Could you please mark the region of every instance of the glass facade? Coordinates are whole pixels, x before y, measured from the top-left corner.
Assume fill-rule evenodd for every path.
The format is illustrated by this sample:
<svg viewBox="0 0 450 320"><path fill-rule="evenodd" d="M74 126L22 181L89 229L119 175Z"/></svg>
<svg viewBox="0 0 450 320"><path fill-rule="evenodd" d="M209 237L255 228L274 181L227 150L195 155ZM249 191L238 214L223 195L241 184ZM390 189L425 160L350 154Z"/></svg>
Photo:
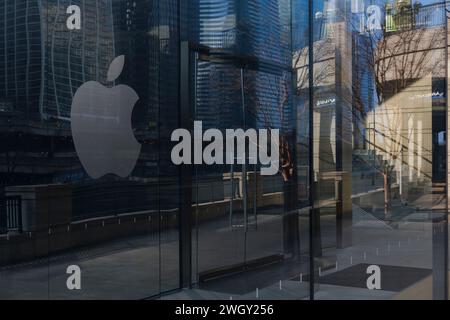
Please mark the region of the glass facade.
<svg viewBox="0 0 450 320"><path fill-rule="evenodd" d="M418 0L81 0L0 0L0 299L391 299L448 299L448 161L448 49L448 1ZM262 150L275 161L263 163Z"/></svg>

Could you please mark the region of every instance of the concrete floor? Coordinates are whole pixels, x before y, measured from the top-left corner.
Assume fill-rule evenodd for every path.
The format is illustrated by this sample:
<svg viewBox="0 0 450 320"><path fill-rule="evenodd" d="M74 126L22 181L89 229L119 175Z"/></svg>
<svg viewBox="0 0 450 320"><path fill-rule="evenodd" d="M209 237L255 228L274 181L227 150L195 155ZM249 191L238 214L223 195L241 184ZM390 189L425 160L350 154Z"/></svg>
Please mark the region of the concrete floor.
<svg viewBox="0 0 450 320"><path fill-rule="evenodd" d="M331 270L321 272L317 279L315 296L316 300L327 300L414 299L418 296L422 299L432 299L432 288L430 278L414 283L408 288L402 292L397 292L381 290L370 290L363 288L356 288L349 286L339 286L321 283L321 278L360 263L393 266L414 267L428 269L432 269L431 223L423 222L418 223L402 222L397 229L393 229L386 225L369 223L365 227L363 222L353 229L354 243L352 247L339 250L331 248L324 251L324 258L335 263L336 267ZM309 282L300 282L297 278L296 282L291 278L275 280L269 285L258 288L257 283L253 282L254 288L249 292L241 294L230 294L226 285L227 281L235 285L240 281L231 278L218 284L215 288L212 284L208 286L215 289L206 290L199 288L181 291L168 296L164 296L163 299L232 299L236 300L257 299L309 299ZM241 280L249 284L250 275L241 275ZM402 277L401 270L398 276Z"/></svg>
<svg viewBox="0 0 450 320"><path fill-rule="evenodd" d="M11 266L0 269L0 299L140 299L157 295L162 292L178 288L178 246L176 231L161 237L161 244L153 235L127 238L84 250L80 250L18 266ZM320 271L322 277L360 263L432 269L432 224L425 215L419 213L405 218L393 227L368 215L356 220L353 229L353 245L345 250L333 247L334 238L326 230L334 228L335 221L333 216L324 216L322 220L324 242L331 246L323 252L324 258L338 266L333 269ZM190 290L183 290L161 297L166 299L309 299L309 285L306 278L299 281L299 274L308 274L307 259L299 262L287 260L285 262L215 281ZM194 272L241 261L245 251L250 252L249 257L256 258L270 254L281 253L281 221L279 216L268 214L260 217L258 229L249 231L246 248L243 244L240 231L230 230L218 221L203 225L199 228L198 258ZM319 276L315 295L315 299L403 299L419 297L425 299L433 297L430 278L416 283L402 292L378 291L320 283ZM66 287L66 267L72 264L80 265L82 272L82 291L69 291Z"/></svg>

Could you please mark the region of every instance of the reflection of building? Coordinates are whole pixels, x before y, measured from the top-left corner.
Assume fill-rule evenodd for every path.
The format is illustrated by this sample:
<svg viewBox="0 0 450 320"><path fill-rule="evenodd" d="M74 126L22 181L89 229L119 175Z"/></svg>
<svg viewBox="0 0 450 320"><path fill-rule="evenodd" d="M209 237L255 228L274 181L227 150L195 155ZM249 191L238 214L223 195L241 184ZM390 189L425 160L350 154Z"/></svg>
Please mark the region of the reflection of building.
<svg viewBox="0 0 450 320"><path fill-rule="evenodd" d="M44 75L43 64L42 60L43 52L41 44L43 31L42 26L45 20L41 13L39 6L39 1L35 0L26 1L26 0L21 1L5 2L0 7L0 113L9 112L19 113L21 116L27 118L39 116L39 107L42 103L42 96L41 81ZM16 9L20 6L21 10Z"/></svg>
<svg viewBox="0 0 450 320"><path fill-rule="evenodd" d="M350 85L352 90L351 101L353 108L352 115L347 117L349 123L353 123L351 140L347 137L346 141L351 142L359 157L365 149L375 149L377 156L387 161L396 152L397 179L401 179L401 161L414 176L431 176L431 162L432 140L431 129L441 131L437 127L437 117L432 121L431 112L439 102L437 97L431 98L433 94L443 94L439 81L443 76L444 39L442 35L443 10L441 4L420 7L415 9L415 20L428 14L436 24L429 24L425 29L423 24L410 24L408 29L392 31L388 29L371 32L361 32L358 22L346 30L345 24L339 22L344 17L342 9L333 2L328 2L325 7L329 12L316 24L324 24L328 32L319 40L315 41L315 109L315 170L320 171L334 170L337 160L338 147L336 139L342 135L338 134L339 126L336 122L339 117L337 113L342 108L339 104L345 103L346 90L345 85ZM430 119L415 120L409 124L414 132L402 131L402 117L420 117L421 113ZM363 1L355 1L361 4L354 7L353 22L365 8ZM395 9L405 15L410 13L412 8L398 2ZM351 55L345 48L353 46L351 57L353 62L350 72L349 65L341 58ZM305 52L299 52L300 65L306 62ZM305 87L305 73L299 73L299 82ZM399 142L395 135L402 136L403 142ZM426 109L418 108L426 101ZM397 155L408 153L401 160ZM424 149L429 150L429 155L422 154ZM432 11L439 13L431 16ZM417 107L411 109L412 104ZM374 64L384 60L378 65Z"/></svg>
<svg viewBox="0 0 450 320"><path fill-rule="evenodd" d="M58 118L68 118L70 114L70 109L73 95L81 84L90 80L94 80L106 83L106 74L110 63L115 56L114 47L114 34L111 1L89 1L89 5L83 5L84 1L62 1L50 0L43 3L41 13L47 21L44 31L46 36L42 35L44 58L43 67L47 76L44 79L42 104L40 108L43 115ZM81 30L68 31L66 25L67 16L66 9L70 4L80 6L82 14L82 23Z"/></svg>
<svg viewBox="0 0 450 320"><path fill-rule="evenodd" d="M158 113L161 95L170 96L174 102L165 106L176 110L177 103L172 90L176 86L166 82L165 86L159 84L161 73L157 70L150 70L159 63L151 60L162 57L158 36L152 34L150 22L159 24L148 16L154 11L149 9L148 1L64 1L48 0L40 5L40 1L23 1L0 6L0 27L1 31L0 40L2 57L0 64L0 114L1 130L0 183L21 184L31 180L35 183L55 183L86 180L86 175L73 148L70 129L70 112L73 95L84 82L95 80L107 86L106 76L109 65L116 55L126 55L124 73L116 82L130 85L137 91L140 98L133 114L133 126L136 136L144 145L141 158L134 175L141 177L156 175L158 151L155 141L157 135ZM67 30L66 21L69 16L66 11L70 4L81 6L81 30ZM175 63L169 68L178 68ZM172 44L178 42L174 37ZM168 166L161 166L162 171Z"/></svg>
<svg viewBox="0 0 450 320"><path fill-rule="evenodd" d="M153 67L151 62L160 51L154 49L159 47L157 43L158 34L155 34L155 29L149 32L151 15L152 11L148 1L138 0L134 1L126 0L121 0L112 2L114 21L114 45L116 55L125 55L125 64L124 69L117 83L125 83L133 88L139 94L139 99L134 110L134 127L139 127L140 130L145 130L150 125L155 126L156 121L157 107L151 100L155 94L154 89L157 85L157 70L152 70Z"/></svg>
<svg viewBox="0 0 450 320"><path fill-rule="evenodd" d="M430 187L432 182L437 182L443 179L444 174L439 172L439 162L442 162L436 136L445 130L445 114L444 110L445 84L445 66L443 62L445 54L445 40L442 26L432 28L407 30L387 35L383 45L379 45L378 57L391 67L382 74L374 74L377 84L375 89L378 94L379 106L369 112L365 118L367 133L368 149L373 149L387 161L391 162L398 174L397 181L405 192L408 186L420 184L426 187Z"/></svg>
<svg viewBox="0 0 450 320"><path fill-rule="evenodd" d="M365 9L364 5L355 9L355 15L349 15L345 6L336 1L328 1L324 7L325 13L314 23L321 26L314 32L320 32L320 36L314 39L314 121L311 130L314 137L314 171L320 193L316 199L324 201L339 197L339 201L327 206L335 206L337 218L337 247L351 243L351 239L346 234L352 214L358 213L354 203L360 201L361 195L372 191L379 199L380 203L371 203L369 208L362 206L376 215L380 212L389 216L391 207L395 201L412 202L420 194L425 195L430 192L433 182L441 182L444 176L445 150L442 146L445 127L443 108L445 59L445 32L440 24L418 25L412 24L401 30L366 30L357 23L351 23L346 19L351 16L351 22L357 21ZM308 65L308 52L304 49L294 54L294 65L299 68L298 83L303 95L307 95L309 75L303 71L303 66ZM417 11L416 19L420 12L431 12L430 6ZM442 6L438 4L439 13L443 14Z"/></svg>
<svg viewBox="0 0 450 320"><path fill-rule="evenodd" d="M89 6L84 6L82 13L82 30L69 32L66 26L67 15L66 10L70 4L82 5L82 1L62 1L50 0L43 2L41 7L39 1L22 1L8 4L0 7L0 26L3 30L0 37L0 43L3 50L3 58L0 63L0 99L14 104L13 111L38 120L41 116L65 119L69 118L72 97L77 88L85 81L94 80L105 80L108 67L114 56L114 48L111 5L110 1L91 1Z"/></svg>
<svg viewBox="0 0 450 320"><path fill-rule="evenodd" d="M125 68L122 75L116 82L128 84L137 91L140 98L133 113L133 123L137 138L145 144L143 153L147 169L139 163L139 174L144 176L155 173L157 154L155 140L158 121L158 112L161 96L174 96L171 84L167 80L165 85L159 85L160 69L153 69L158 64L157 59L162 59L164 50L158 41L164 41L155 31L159 22L149 15L156 10L150 10L148 1L99 1L63 1L49 0L40 5L40 1L28 1L0 6L0 41L2 45L0 67L0 112L1 130L9 133L8 142L3 144L5 156L0 159L3 166L0 172L9 176L8 181L32 173L37 182L51 180L55 182L79 180L86 176L72 147L70 128L70 112L73 95L84 82L95 80L107 86L106 75L111 61L118 55L125 54ZM67 30L66 21L69 16L66 12L68 5L78 5L81 9L81 30ZM25 150L23 154L13 157L13 161L4 161L5 157L16 154L17 148ZM177 64L164 64L168 67L176 69ZM171 105L174 110L177 106L175 99ZM177 40L171 40L172 46ZM172 55L174 50L169 50Z"/></svg>
<svg viewBox="0 0 450 320"><path fill-rule="evenodd" d="M253 71L246 66L241 76L240 65L224 63L199 62L197 77L197 117L205 122L206 127L212 126L220 128L242 126L245 118L246 126L279 127L285 125L282 121L290 111L287 106L290 101L283 96L290 85L290 78L284 69L288 70L290 63L290 13L288 1L262 0L248 2L236 1L218 1L204 0L199 2L199 43L206 46L217 49L224 49L227 53L236 54L257 59L261 65L267 65L259 71ZM242 112L242 102L244 98L245 104L245 117ZM220 118L220 123L216 120Z"/></svg>
<svg viewBox="0 0 450 320"><path fill-rule="evenodd" d="M214 0L200 0L198 3L198 37L199 43L215 48L227 48L235 45L236 27L236 4L234 1Z"/></svg>
<svg viewBox="0 0 450 320"><path fill-rule="evenodd" d="M196 92L197 99L196 104L196 115L197 119L202 120L205 128L231 128L238 121L242 124L241 116L243 112L239 112L241 103L240 92L240 74L239 69L227 63L214 63L203 61L199 61L197 66L196 81L197 85ZM236 47L237 35L236 29L238 9L236 1L230 0L225 1L221 0L202 0L198 2L197 12L198 20L197 24L198 33L196 37L199 44L213 48L230 52L234 51Z"/></svg>
<svg viewBox="0 0 450 320"><path fill-rule="evenodd" d="M308 11L304 9L308 7L308 0L301 0L293 2L292 13L292 28L293 42L292 44L294 52L302 48L307 47L308 43L309 35L308 37L309 30Z"/></svg>
<svg viewBox="0 0 450 320"><path fill-rule="evenodd" d="M88 6L84 1L21 1L0 6L0 27L2 31L0 37L3 57L0 63L0 100L1 108L0 117L2 137L1 180L10 183L20 184L30 179L36 183L68 181L82 179L84 174L73 148L70 136L70 112L73 95L80 85L86 81L95 80L105 83L107 70L115 55L113 21L111 1L90 1ZM69 16L66 11L71 3L82 7L81 30L67 30L66 21Z"/></svg>

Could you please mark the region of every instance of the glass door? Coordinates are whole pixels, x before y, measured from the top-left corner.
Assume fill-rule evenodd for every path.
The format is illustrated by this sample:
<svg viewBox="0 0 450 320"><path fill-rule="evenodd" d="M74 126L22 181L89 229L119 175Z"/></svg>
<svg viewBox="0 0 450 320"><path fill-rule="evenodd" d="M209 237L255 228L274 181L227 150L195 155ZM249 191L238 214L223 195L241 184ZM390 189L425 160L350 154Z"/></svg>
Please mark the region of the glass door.
<svg viewBox="0 0 450 320"><path fill-rule="evenodd" d="M247 66L243 67L232 59L200 56L194 65L194 108L195 130L202 129L202 148L204 152L216 141L210 135L223 134L224 160L234 159L232 164L228 161L208 163L203 156L203 164L194 166L193 198L194 214L193 259L194 263L193 274L201 289L222 293L223 297L264 298L270 298L274 288L287 294L286 298L305 297L307 285L299 286L298 282L302 280L302 265L300 259L300 231L297 203L296 181L294 176L295 146L295 117L289 95L291 80L289 71L271 72L259 71ZM280 153L279 163L274 164L281 169L273 175L262 175L258 159L250 150L251 139L247 139L253 130L258 134L262 130L278 129L281 137L276 147ZM241 130L246 133L246 151L243 156L236 147L231 156L226 137L229 130ZM282 288L293 284L295 288L290 295ZM199 146L194 146L194 160L200 150ZM196 141L201 138L197 132Z"/></svg>
<svg viewBox="0 0 450 320"><path fill-rule="evenodd" d="M245 165L204 164L195 166L193 192L197 243L193 246L197 251L197 256L193 258L197 265L197 279L200 283L235 270L241 268L245 261L245 232L247 221L248 209L243 199L246 198ZM195 119L197 124L201 123L203 132L210 130L217 130L221 133L225 133L226 129L242 126L244 122L242 109L241 88L241 70L227 62L197 61L195 75Z"/></svg>

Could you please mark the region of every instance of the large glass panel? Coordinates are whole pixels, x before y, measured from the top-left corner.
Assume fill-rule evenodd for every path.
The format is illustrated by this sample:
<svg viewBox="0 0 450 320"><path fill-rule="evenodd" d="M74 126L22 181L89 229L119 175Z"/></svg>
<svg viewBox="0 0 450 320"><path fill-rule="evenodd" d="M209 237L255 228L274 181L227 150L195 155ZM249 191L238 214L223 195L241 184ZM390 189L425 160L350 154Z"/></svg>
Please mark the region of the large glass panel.
<svg viewBox="0 0 450 320"><path fill-rule="evenodd" d="M273 291L282 291L281 297L297 299L305 297L308 292L307 276L308 256L301 257L300 242L300 224L305 232L302 239L308 238L307 225L308 215L304 213L303 221L300 223L297 199L297 187L294 183L295 135L295 125L289 119L295 119L289 93L291 82L291 73L281 71L277 74L234 67L229 61L217 62L218 57L210 57L214 62L202 60L196 64L195 119L202 127L203 132L218 130L225 138L227 129L236 130L282 128L283 145L278 146L286 168L273 175L262 175L260 165L254 163L247 152L245 164L237 157L234 164L197 165L194 170L193 198L195 217L195 225L193 259L195 263L194 277L205 297L212 297L210 291L222 298L264 298L269 299L274 296ZM307 177L303 174L300 178L304 189ZM308 245L303 243L304 253L308 251ZM247 151L251 148L247 142Z"/></svg>
<svg viewBox="0 0 450 320"><path fill-rule="evenodd" d="M170 297L237 299L442 299L447 298L448 278L448 113L448 2L435 0L247 0L161 0L6 0L0 4L0 299L143 299L194 285ZM176 165L172 156L174 129L192 129L192 164ZM274 174L264 174L260 158L261 134L280 137L268 153L277 155ZM247 133L243 154L225 144L228 131ZM212 161L204 156L213 145L223 149L223 159Z"/></svg>
<svg viewBox="0 0 450 320"><path fill-rule="evenodd" d="M279 171L273 175L263 175L259 164L246 153L245 159L235 158L235 164L204 164L194 166L193 198L195 221L193 244L194 277L198 285L200 296L205 298L240 299L268 299L272 298L297 299L307 297L309 293L309 166L308 148L309 140L308 95L294 93L291 48L290 5L288 1L272 1L226 2L203 1L200 19L200 43L208 47L209 53L202 47L194 59L194 112L196 121L201 121L203 133L216 128L224 137L227 130L278 129L281 137L277 145L280 156ZM302 12L298 12L296 29L304 28L307 21ZM304 50L308 42L302 37L296 46ZM247 152L252 147L247 143ZM209 144L204 141L203 149Z"/></svg>
<svg viewBox="0 0 450 320"><path fill-rule="evenodd" d="M445 175L446 129L445 116L447 94L445 89L446 41L444 4L437 2L418 3L411 1L354 1L315 1L314 16L314 168L319 193L317 197L321 245L315 259L319 272L320 291L315 295L317 299L337 298L352 299L357 298L392 299L424 298L444 298L442 286L446 238L441 236L447 202ZM376 279L379 270L381 274L381 287Z"/></svg>
<svg viewBox="0 0 450 320"><path fill-rule="evenodd" d="M49 174L53 167L58 165L58 159L52 156L52 145L65 139L52 138L54 132L41 117L41 79L43 62L41 58L44 49L40 45L44 31L46 15L41 11L40 1L1 1L0 6L0 57L0 84L0 191L0 299L48 299L48 280L49 222L67 217L67 210L57 210L57 205L50 205L52 191L64 193L62 189L58 191L47 184L50 179Z"/></svg>
<svg viewBox="0 0 450 320"><path fill-rule="evenodd" d="M216 272L222 269L233 268L244 263L245 259L245 222L247 208L244 208L243 199L246 186L246 180L242 169L243 165L205 165L195 167L193 191L197 232L198 280L202 282L204 277L208 279L208 274ZM212 63L205 61L198 61L197 66L195 117L196 121L201 121L204 130L217 129L224 133L227 128L240 128L243 124L243 116L241 82L241 70L226 62L220 63Z"/></svg>
<svg viewBox="0 0 450 320"><path fill-rule="evenodd" d="M1 153L0 236L0 297L11 299L31 298L48 299L141 299L179 288L178 229L179 207L179 170L171 163L168 145L170 134L178 125L178 51L180 40L178 34L178 9L176 1L160 2L145 0L128 1L122 0L95 1L35 0L33 1L1 1L0 70Z"/></svg>

